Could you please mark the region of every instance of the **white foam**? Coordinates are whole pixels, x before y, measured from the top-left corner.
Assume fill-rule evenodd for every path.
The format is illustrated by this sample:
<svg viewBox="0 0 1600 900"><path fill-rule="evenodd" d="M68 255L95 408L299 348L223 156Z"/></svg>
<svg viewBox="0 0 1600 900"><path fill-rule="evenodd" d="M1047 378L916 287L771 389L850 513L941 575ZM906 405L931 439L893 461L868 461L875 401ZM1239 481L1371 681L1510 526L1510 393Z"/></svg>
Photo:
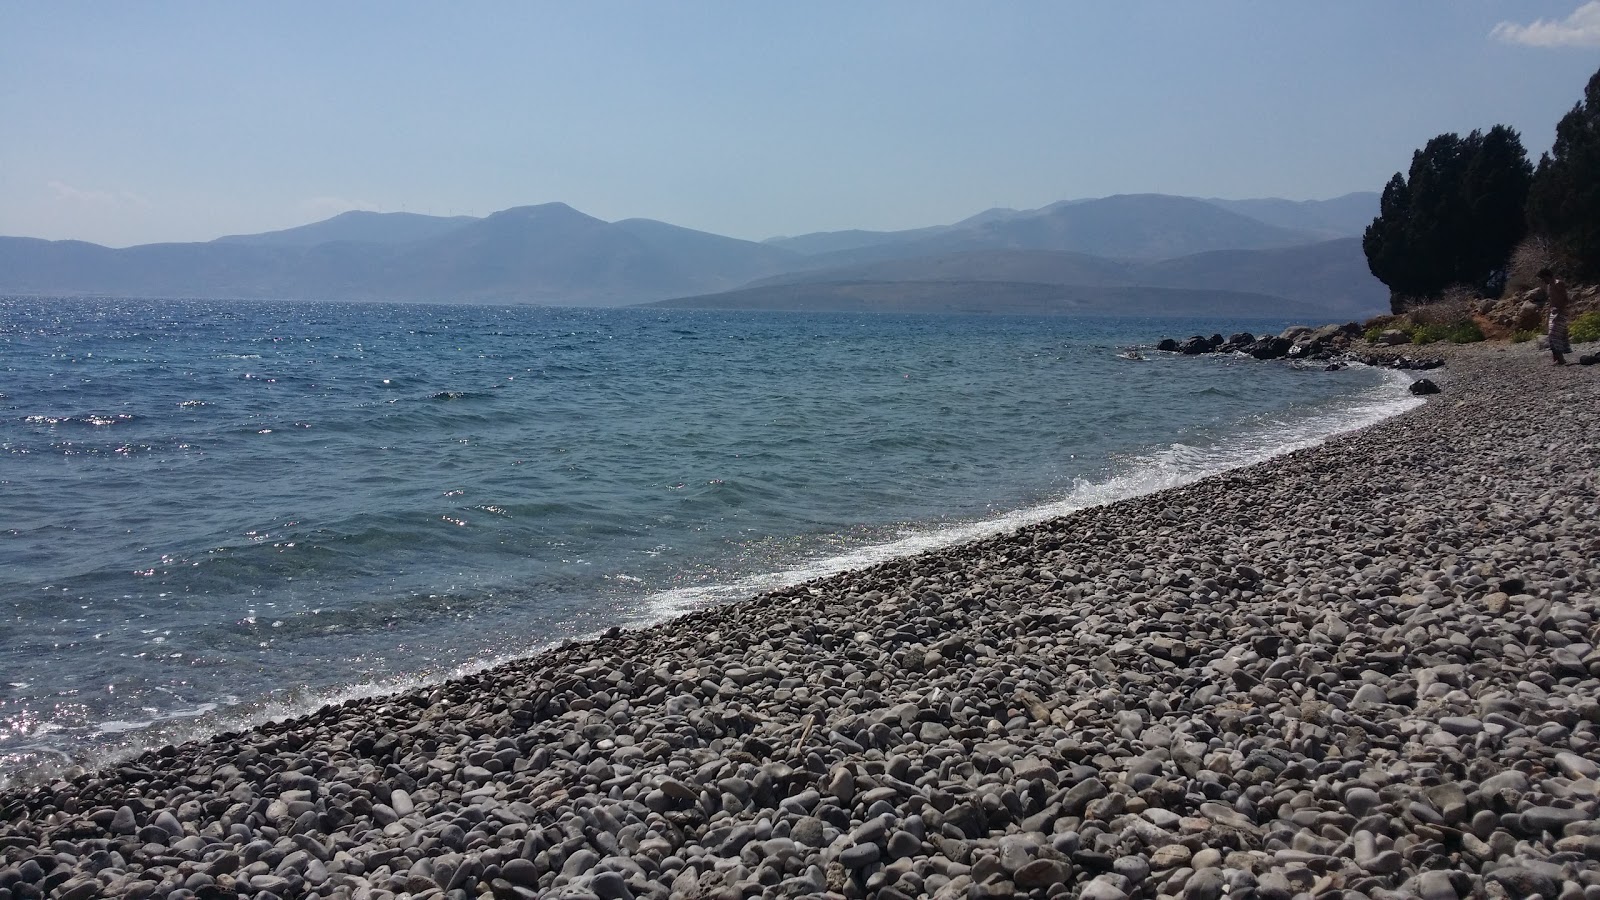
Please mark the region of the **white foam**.
<svg viewBox="0 0 1600 900"><path fill-rule="evenodd" d="M1068 493L1049 502L980 521L915 530L896 540L864 546L821 559L809 560L775 571L748 576L726 583L678 588L651 595L633 624L648 625L705 607L908 556L985 538L1096 506L1105 505L1196 482L1201 479L1317 445L1337 435L1363 428L1423 404L1424 400L1409 393L1410 378L1404 373L1387 369L1383 383L1355 397L1348 405L1313 415L1294 418L1270 417L1212 446L1200 448L1177 443L1127 462L1118 473L1097 481L1079 480Z"/></svg>

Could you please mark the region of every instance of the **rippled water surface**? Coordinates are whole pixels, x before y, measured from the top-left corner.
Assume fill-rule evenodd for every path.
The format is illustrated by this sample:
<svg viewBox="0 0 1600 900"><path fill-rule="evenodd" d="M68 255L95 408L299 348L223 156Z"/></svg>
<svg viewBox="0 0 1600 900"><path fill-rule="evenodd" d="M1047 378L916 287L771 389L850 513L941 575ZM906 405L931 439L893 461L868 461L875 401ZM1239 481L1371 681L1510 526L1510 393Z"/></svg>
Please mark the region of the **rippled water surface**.
<svg viewBox="0 0 1600 900"><path fill-rule="evenodd" d="M639 624L697 606L1185 481L1381 418L1411 403L1392 375L1358 367L1338 372L1232 358L1116 358L1117 347L1163 336L1285 324L721 313L394 305L0 299L0 777L143 747L466 670L618 624Z"/></svg>

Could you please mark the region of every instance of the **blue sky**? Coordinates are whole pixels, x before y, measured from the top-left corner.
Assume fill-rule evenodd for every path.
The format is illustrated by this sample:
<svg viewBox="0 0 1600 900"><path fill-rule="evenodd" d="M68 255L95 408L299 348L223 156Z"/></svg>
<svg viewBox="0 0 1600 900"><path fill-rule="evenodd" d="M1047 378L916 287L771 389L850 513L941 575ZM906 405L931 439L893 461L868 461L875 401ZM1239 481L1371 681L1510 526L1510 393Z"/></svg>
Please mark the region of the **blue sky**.
<svg viewBox="0 0 1600 900"><path fill-rule="evenodd" d="M946 223L993 206L1034 208L1057 200L1132 192L1309 199L1380 188L1430 136L1506 124L1518 129L1535 159L1600 63L1600 2L1436 0L1317 2L905 2L259 3L0 2L0 234L127 244L217 237L304 224L350 208L478 215L517 205L560 200L607 220L640 216L748 239L852 227L886 229Z"/></svg>

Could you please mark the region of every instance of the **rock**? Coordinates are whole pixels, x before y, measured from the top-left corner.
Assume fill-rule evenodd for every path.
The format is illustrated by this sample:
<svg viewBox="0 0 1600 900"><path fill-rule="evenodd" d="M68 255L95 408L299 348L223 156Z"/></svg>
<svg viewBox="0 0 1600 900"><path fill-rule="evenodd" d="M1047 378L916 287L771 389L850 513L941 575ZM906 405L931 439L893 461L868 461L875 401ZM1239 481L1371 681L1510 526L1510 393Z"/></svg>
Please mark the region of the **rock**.
<svg viewBox="0 0 1600 900"><path fill-rule="evenodd" d="M134 812L129 806L123 805L116 812L108 829L111 833L121 835L133 835L138 829Z"/></svg>
<svg viewBox="0 0 1600 900"><path fill-rule="evenodd" d="M1079 895L1080 900L1128 900L1128 894L1124 891L1109 882L1098 877L1085 884Z"/></svg>
<svg viewBox="0 0 1600 900"><path fill-rule="evenodd" d="M1556 879L1527 867L1513 863L1495 869L1487 875L1487 880L1504 888L1510 897L1528 898L1537 895L1548 898L1555 898L1560 888Z"/></svg>
<svg viewBox="0 0 1600 900"><path fill-rule="evenodd" d="M1248 817L1230 807L1217 803L1209 802L1201 804L1200 811L1207 818L1218 824L1237 831L1252 832L1257 830L1255 823Z"/></svg>
<svg viewBox="0 0 1600 900"><path fill-rule="evenodd" d="M1186 882L1180 896L1184 900L1220 900L1224 894L1225 886L1221 871L1215 868L1204 868L1196 871Z"/></svg>
<svg viewBox="0 0 1600 900"><path fill-rule="evenodd" d="M850 869L858 869L876 862L880 859L882 852L876 844L869 843L853 845L841 852L838 857L840 863Z"/></svg>
<svg viewBox="0 0 1600 900"><path fill-rule="evenodd" d="M797 819L791 830L790 837L798 843L813 847L822 847L824 842L824 824L819 818L807 816Z"/></svg>
<svg viewBox="0 0 1600 900"><path fill-rule="evenodd" d="M970 839L974 839L984 836L988 831L986 815L970 803L958 803L945 814L945 822L948 827L953 827L957 829Z"/></svg>
<svg viewBox="0 0 1600 900"><path fill-rule="evenodd" d="M1528 792L1531 788L1530 780L1526 774L1516 769L1509 769L1483 779L1479 785L1479 791L1484 794L1491 795L1505 791L1509 791L1519 794Z"/></svg>
<svg viewBox="0 0 1600 900"><path fill-rule="evenodd" d="M539 872L536 866L528 859L516 858L506 862L501 867L500 876L512 884L530 888L537 887L539 880Z"/></svg>
<svg viewBox="0 0 1600 900"><path fill-rule="evenodd" d="M1280 337L1263 337L1251 344L1245 351L1254 358L1260 360L1269 360L1286 358L1293 347L1293 341Z"/></svg>
<svg viewBox="0 0 1600 900"><path fill-rule="evenodd" d="M826 790L827 793L839 800L841 804L847 807L851 804L855 796L855 781L854 774L847 768L841 766L835 769L830 777Z"/></svg>
<svg viewBox="0 0 1600 900"><path fill-rule="evenodd" d="M1542 310L1538 303L1531 301L1523 301L1516 310L1515 317L1512 321L1515 329L1525 331L1536 329L1541 324Z"/></svg>
<svg viewBox="0 0 1600 900"><path fill-rule="evenodd" d="M1417 395L1429 395L1441 393L1439 387L1429 379L1423 378L1415 381L1411 384L1409 389L1412 394Z"/></svg>
<svg viewBox="0 0 1600 900"><path fill-rule="evenodd" d="M1590 819L1590 815L1582 810L1547 806L1535 806L1521 811L1520 820L1523 830L1535 834L1547 832L1557 835L1563 834L1567 825Z"/></svg>
<svg viewBox="0 0 1600 900"><path fill-rule="evenodd" d="M1136 855L1126 855L1117 858L1113 863L1113 872L1127 879L1130 884L1142 884L1148 879L1152 871L1151 863L1142 856Z"/></svg>
<svg viewBox="0 0 1600 900"><path fill-rule="evenodd" d="M1458 826L1465 822L1470 815L1470 811L1465 793L1459 784L1451 782L1427 788L1424 793L1432 807L1436 809L1445 823Z"/></svg>
<svg viewBox="0 0 1600 900"><path fill-rule="evenodd" d="M1356 691L1353 698L1354 703L1358 706L1368 708L1389 703L1387 695L1382 688L1375 684L1364 683Z"/></svg>
<svg viewBox="0 0 1600 900"><path fill-rule="evenodd" d="M395 812L399 816L403 818L412 815L415 810L413 802L408 792L403 789L395 789L388 804Z"/></svg>
<svg viewBox="0 0 1600 900"><path fill-rule="evenodd" d="M1063 861L1042 858L1033 860L1016 871L1014 879L1017 886L1028 890L1048 888L1058 884L1069 884L1072 874L1071 866Z"/></svg>
<svg viewBox="0 0 1600 900"><path fill-rule="evenodd" d="M658 783L658 788L668 799L677 803L686 804L698 802L700 796L697 790L675 779L667 778Z"/></svg>
<svg viewBox="0 0 1600 900"><path fill-rule="evenodd" d="M1401 854L1393 850L1385 850L1375 854L1367 860L1362 866L1366 871L1377 875L1391 875L1399 872L1404 866L1404 859Z"/></svg>
<svg viewBox="0 0 1600 900"><path fill-rule="evenodd" d="M921 852L921 840L908 832L899 829L892 835L887 844L888 856L892 859L911 857Z"/></svg>
<svg viewBox="0 0 1600 900"><path fill-rule="evenodd" d="M86 876L80 876L68 880L56 888L56 896L61 900L89 900L100 897L102 885L94 878Z"/></svg>
<svg viewBox="0 0 1600 900"><path fill-rule="evenodd" d="M1061 802L1065 814L1076 816L1081 815L1085 807L1092 801L1106 796L1108 792L1106 785L1098 778L1087 778L1072 786L1066 793Z"/></svg>
<svg viewBox="0 0 1600 900"><path fill-rule="evenodd" d="M1158 871L1174 868L1186 864L1192 856L1192 852L1187 846L1174 843L1157 848L1150 856L1150 865Z"/></svg>
<svg viewBox="0 0 1600 900"><path fill-rule="evenodd" d="M1346 791L1344 799L1345 805L1349 812L1356 817L1363 817L1377 807L1381 801L1377 792L1367 788L1355 787Z"/></svg>
<svg viewBox="0 0 1600 900"><path fill-rule="evenodd" d="M161 810L152 821L154 825L164 831L174 840L183 838L185 833L182 825L170 810Z"/></svg>
<svg viewBox="0 0 1600 900"><path fill-rule="evenodd" d="M1600 767L1593 762L1569 751L1563 751L1555 754L1553 761L1557 769L1565 776L1572 779L1587 778L1591 779L1600 778Z"/></svg>
<svg viewBox="0 0 1600 900"><path fill-rule="evenodd" d="M1483 732L1483 723L1476 718L1461 716L1447 716L1439 719L1439 726L1444 730L1452 734L1460 736L1471 736Z"/></svg>
<svg viewBox="0 0 1600 900"><path fill-rule="evenodd" d="M1461 896L1457 891L1448 872L1437 870L1431 870L1420 873L1416 879L1416 894L1423 900L1461 900Z"/></svg>
<svg viewBox="0 0 1600 900"><path fill-rule="evenodd" d="M634 894L628 887L622 875L613 871L601 871L595 875L590 885L591 889L602 900L634 900Z"/></svg>

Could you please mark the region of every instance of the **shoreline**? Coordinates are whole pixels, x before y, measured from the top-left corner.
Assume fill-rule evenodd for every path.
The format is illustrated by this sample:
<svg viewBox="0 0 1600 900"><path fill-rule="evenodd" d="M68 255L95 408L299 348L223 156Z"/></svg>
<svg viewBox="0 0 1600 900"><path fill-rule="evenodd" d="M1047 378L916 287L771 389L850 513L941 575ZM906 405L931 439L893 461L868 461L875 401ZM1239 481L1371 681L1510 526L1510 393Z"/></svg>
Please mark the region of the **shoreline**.
<svg viewBox="0 0 1600 900"><path fill-rule="evenodd" d="M878 564L511 663L444 685L325 709L310 716L149 754L71 781L0 794L0 893L26 884L60 896L373 896L427 895L770 896L1120 896L1286 896L1318 888L1463 897L1476 885L1578 880L1600 892L1600 768L1597 531L1597 381L1581 368L1554 369L1536 352L1513 345L1448 348L1442 394L1420 408L1267 462L965 544Z"/></svg>
<svg viewBox="0 0 1600 900"><path fill-rule="evenodd" d="M1008 461L1004 469L1014 469L999 492L966 488L967 496L984 498L982 504L883 527L881 511L863 510L860 516L879 521L879 527L846 528L785 553L766 545L744 559L759 559L761 564L740 566L741 559L726 560L721 572L696 579L653 579L650 589L631 594L582 593L600 614L585 617L581 632L518 627L512 612L462 630L463 644L477 643L494 651L454 659L433 655L424 673L387 670L382 682L353 673L339 681L338 670L307 671L304 679L316 686L253 694L248 664L238 687L217 675L248 655L228 653L229 662L200 670L192 688L180 682L168 697L117 688L115 697L90 690L66 700L81 700L87 714L70 718L56 731L50 703L30 702L26 687L17 689L36 714L37 737L0 740L0 789L109 765L151 749L311 713L325 705L432 685L546 650L562 637L578 640L595 637L612 624L634 629L691 611L915 553L987 537L1080 509L1174 486L1325 440L1328 436L1379 420L1421 400L1405 392L1405 376L1368 369L1331 377L1303 364L1259 364L1247 359L1192 360L1170 357L1137 368L1135 378L1163 382L1180 397L1187 378L1228 380L1215 392L1235 405L1182 426L1158 415L1169 427L1126 451L1078 456L996 455L977 450L978 462ZM1330 396L1280 404L1255 386L1286 381L1321 385L1308 390ZM1050 480L1049 491L1003 490L1041 470L1070 473ZM160 646L196 659L207 657L208 647L175 634ZM49 695L63 696L48 677L29 677ZM629 578L626 561L612 560L617 584ZM383 652L383 646L354 641L352 653ZM423 636L378 635L375 640L398 642ZM1053 441L1035 441L1037 452L1049 454ZM1048 414L1072 422L1071 407ZM278 649L275 630L257 629ZM555 634L542 640L519 639L518 634ZM703 566L682 565L677 572L709 571ZM289 619L285 633L308 627ZM120 697L121 708L95 705Z"/></svg>

